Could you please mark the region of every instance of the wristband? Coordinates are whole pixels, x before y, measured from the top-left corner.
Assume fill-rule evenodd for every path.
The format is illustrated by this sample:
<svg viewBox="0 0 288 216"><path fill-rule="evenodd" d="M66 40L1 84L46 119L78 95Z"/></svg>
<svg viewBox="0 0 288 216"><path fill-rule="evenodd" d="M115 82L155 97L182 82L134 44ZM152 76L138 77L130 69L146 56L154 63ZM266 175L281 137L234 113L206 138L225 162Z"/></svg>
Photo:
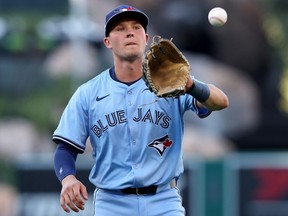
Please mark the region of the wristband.
<svg viewBox="0 0 288 216"><path fill-rule="evenodd" d="M207 84L199 81L195 79L193 79L193 84L191 88L185 93L187 93L194 97L194 98L200 102L204 102L209 98L210 94L210 90Z"/></svg>

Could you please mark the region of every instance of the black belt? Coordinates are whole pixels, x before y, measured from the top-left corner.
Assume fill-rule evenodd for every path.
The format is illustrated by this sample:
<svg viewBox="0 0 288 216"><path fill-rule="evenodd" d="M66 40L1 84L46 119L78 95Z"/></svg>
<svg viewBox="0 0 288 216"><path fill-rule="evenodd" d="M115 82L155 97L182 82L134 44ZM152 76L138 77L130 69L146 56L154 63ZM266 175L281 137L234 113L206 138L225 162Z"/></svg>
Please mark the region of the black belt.
<svg viewBox="0 0 288 216"><path fill-rule="evenodd" d="M121 192L125 194L129 194L144 195L152 195L156 194L157 190L157 186L155 185L150 185L152 186L138 188L134 188L128 187L130 188L121 189Z"/></svg>
<svg viewBox="0 0 288 216"><path fill-rule="evenodd" d="M153 195L157 193L157 190L158 186L156 185L152 185L150 186L138 188L132 188L132 187L121 189L120 191L125 194L129 194L142 195ZM174 179L169 183L170 188L173 188L177 186L177 181L178 180Z"/></svg>

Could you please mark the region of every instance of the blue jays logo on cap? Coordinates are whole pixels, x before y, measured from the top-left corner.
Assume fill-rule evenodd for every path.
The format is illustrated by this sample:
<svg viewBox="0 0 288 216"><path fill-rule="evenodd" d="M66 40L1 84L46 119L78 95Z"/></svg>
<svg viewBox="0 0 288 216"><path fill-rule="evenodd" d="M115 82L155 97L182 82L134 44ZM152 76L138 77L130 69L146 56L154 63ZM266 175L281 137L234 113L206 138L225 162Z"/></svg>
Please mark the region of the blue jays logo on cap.
<svg viewBox="0 0 288 216"><path fill-rule="evenodd" d="M136 20L139 21L146 31L149 20L148 16L144 13L138 9L134 7L127 5L121 5L114 9L106 15L105 34L106 37L108 37L113 25L117 22L121 21L123 19L127 18L131 18Z"/></svg>

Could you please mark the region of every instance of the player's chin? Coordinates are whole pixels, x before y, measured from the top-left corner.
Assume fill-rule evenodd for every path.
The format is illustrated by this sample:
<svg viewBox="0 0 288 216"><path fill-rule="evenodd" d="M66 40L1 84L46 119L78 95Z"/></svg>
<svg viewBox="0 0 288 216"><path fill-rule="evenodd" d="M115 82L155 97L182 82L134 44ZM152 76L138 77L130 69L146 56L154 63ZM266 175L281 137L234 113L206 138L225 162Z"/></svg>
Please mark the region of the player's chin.
<svg viewBox="0 0 288 216"><path fill-rule="evenodd" d="M127 52L124 58L125 58L125 60L132 62L140 58L142 59L143 55L143 53L136 52L130 51L132 52Z"/></svg>

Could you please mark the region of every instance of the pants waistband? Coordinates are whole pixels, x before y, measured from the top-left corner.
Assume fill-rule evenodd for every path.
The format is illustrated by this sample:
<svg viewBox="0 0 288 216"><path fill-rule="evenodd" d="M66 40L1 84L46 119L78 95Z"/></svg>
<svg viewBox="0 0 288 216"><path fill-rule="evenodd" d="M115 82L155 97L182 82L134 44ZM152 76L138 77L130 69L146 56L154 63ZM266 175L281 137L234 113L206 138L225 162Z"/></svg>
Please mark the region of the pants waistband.
<svg viewBox="0 0 288 216"><path fill-rule="evenodd" d="M123 194L127 194L142 195L153 195L161 191L176 187L177 185L177 183L175 179L173 179L170 183L162 185L153 185L145 187L136 188L128 187L130 188L125 188L120 190Z"/></svg>

